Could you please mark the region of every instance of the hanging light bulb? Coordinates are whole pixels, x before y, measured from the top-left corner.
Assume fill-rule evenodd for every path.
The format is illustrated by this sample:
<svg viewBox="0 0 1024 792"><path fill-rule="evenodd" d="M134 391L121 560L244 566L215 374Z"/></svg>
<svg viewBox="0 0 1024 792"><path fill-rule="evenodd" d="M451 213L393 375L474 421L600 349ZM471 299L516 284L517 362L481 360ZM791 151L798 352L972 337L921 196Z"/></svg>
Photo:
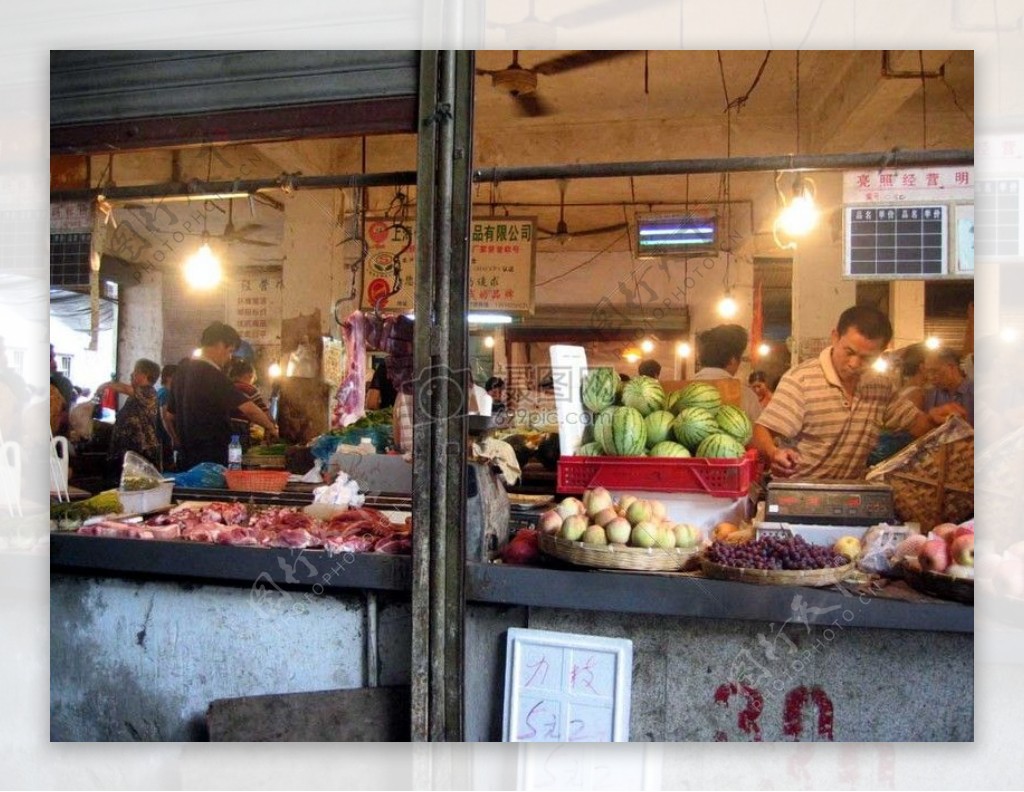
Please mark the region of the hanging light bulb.
<svg viewBox="0 0 1024 792"><path fill-rule="evenodd" d="M202 244L196 253L189 257L185 264L185 276L188 283L196 289L211 289L221 281L221 266L205 238Z"/></svg>
<svg viewBox="0 0 1024 792"><path fill-rule="evenodd" d="M202 354L202 349L200 348L196 348L192 351L191 356L194 358L199 358Z"/></svg>
<svg viewBox="0 0 1024 792"><path fill-rule="evenodd" d="M797 237L807 235L816 225L820 214L815 202L815 189L812 181L808 178L798 175L794 182L792 197L784 207L777 220L777 227L791 237Z"/></svg>
<svg viewBox="0 0 1024 792"><path fill-rule="evenodd" d="M280 377L282 370L280 364L276 362L269 366L268 371L268 375L271 380L276 379Z"/></svg>
<svg viewBox="0 0 1024 792"><path fill-rule="evenodd" d="M648 354L652 352L655 346L654 342L649 339L644 339L641 343L640 347L643 352Z"/></svg>
<svg viewBox="0 0 1024 792"><path fill-rule="evenodd" d="M495 345L495 339L491 334L483 338L483 344L485 348L492 349Z"/></svg>
<svg viewBox="0 0 1024 792"><path fill-rule="evenodd" d="M629 363L637 363L642 357L640 350L635 347L630 347L623 351L622 357Z"/></svg>
<svg viewBox="0 0 1024 792"><path fill-rule="evenodd" d="M677 343L676 348L676 355L682 358L686 358L690 356L692 350L690 344L684 341L682 341Z"/></svg>
<svg viewBox="0 0 1024 792"><path fill-rule="evenodd" d="M888 371L890 367L889 361L884 357L878 357L872 364L872 369L878 373L884 373Z"/></svg>
<svg viewBox="0 0 1024 792"><path fill-rule="evenodd" d="M935 336L930 336L924 342L927 349L932 350L938 349L941 345L941 339Z"/></svg>
<svg viewBox="0 0 1024 792"><path fill-rule="evenodd" d="M765 343L760 343L757 349L758 355L763 358L769 356L771 352L771 348L769 344Z"/></svg>
<svg viewBox="0 0 1024 792"><path fill-rule="evenodd" d="M717 303L717 312L724 318L729 319L735 317L738 311L738 305L736 300L728 293Z"/></svg>

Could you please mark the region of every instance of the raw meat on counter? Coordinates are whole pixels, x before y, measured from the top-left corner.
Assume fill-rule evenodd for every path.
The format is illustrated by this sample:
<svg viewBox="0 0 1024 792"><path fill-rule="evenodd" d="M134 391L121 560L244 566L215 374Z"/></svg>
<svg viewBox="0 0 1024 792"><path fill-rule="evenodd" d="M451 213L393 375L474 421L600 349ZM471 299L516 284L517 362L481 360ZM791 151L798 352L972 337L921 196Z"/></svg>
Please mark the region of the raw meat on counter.
<svg viewBox="0 0 1024 792"><path fill-rule="evenodd" d="M323 522L293 507L250 507L240 503L215 502L198 507L183 507L151 517L142 523L129 523L105 520L82 526L77 532L82 535L149 540L178 540L235 546L304 549L323 549L330 553L353 552L376 552L388 554L411 554L411 517L400 523L393 523L384 512L368 507L347 510Z"/></svg>

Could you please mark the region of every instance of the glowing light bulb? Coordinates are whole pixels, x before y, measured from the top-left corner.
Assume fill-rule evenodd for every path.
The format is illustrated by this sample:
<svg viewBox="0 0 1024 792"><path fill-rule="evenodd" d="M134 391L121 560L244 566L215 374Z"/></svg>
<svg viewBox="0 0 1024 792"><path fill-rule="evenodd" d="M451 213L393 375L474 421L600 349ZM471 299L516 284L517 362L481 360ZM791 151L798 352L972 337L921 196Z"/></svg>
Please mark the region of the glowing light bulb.
<svg viewBox="0 0 1024 792"><path fill-rule="evenodd" d="M204 242L196 253L187 260L185 266L185 276L188 283L196 289L209 289L217 285L221 279L221 268L219 262L208 244Z"/></svg>
<svg viewBox="0 0 1024 792"><path fill-rule="evenodd" d="M495 345L495 340L493 336L489 335L483 339L483 343L485 348L492 349Z"/></svg>
<svg viewBox="0 0 1024 792"><path fill-rule="evenodd" d="M202 352L201 348L195 348L192 352L191 356L194 358L197 358L201 356Z"/></svg>
<svg viewBox="0 0 1024 792"><path fill-rule="evenodd" d="M268 367L268 375L271 379L275 379L280 377L282 372L281 367L279 363L275 362Z"/></svg>
<svg viewBox="0 0 1024 792"><path fill-rule="evenodd" d="M676 353L679 357L684 358L689 357L691 353L691 347L689 343L685 342L679 342L676 346Z"/></svg>
<svg viewBox="0 0 1024 792"><path fill-rule="evenodd" d="M735 299L728 295L721 299L717 306L718 313L724 318L732 318L738 313L738 305Z"/></svg>
<svg viewBox="0 0 1024 792"><path fill-rule="evenodd" d="M769 344L765 343L761 343L757 349L758 355L761 357L767 357L771 352L771 348Z"/></svg>
<svg viewBox="0 0 1024 792"><path fill-rule="evenodd" d="M927 349L933 350L938 349L941 345L941 341L938 337L930 336L924 342Z"/></svg>
<svg viewBox="0 0 1024 792"><path fill-rule="evenodd" d="M648 353L652 352L655 346L654 342L649 339L644 339L641 343L641 349L644 353Z"/></svg>
<svg viewBox="0 0 1024 792"><path fill-rule="evenodd" d="M888 360L882 357L878 357L872 365L872 369L879 373L884 373L888 371L890 367Z"/></svg>

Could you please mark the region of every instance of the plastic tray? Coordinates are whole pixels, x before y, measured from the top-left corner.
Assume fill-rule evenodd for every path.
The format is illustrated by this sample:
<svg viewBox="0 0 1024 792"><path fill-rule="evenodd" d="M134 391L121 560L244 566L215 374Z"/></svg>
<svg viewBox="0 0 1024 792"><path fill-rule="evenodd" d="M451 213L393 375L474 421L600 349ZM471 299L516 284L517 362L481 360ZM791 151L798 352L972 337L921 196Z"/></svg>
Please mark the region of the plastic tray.
<svg viewBox="0 0 1024 792"><path fill-rule="evenodd" d="M714 496L735 498L744 496L757 477L758 457L756 451L751 450L741 459L695 458L659 458L596 456L563 456L557 462L557 491L561 493L578 493L590 487L601 486L610 489L667 492L703 492Z"/></svg>
<svg viewBox="0 0 1024 792"><path fill-rule="evenodd" d="M235 491L260 492L280 492L284 489L291 474L287 471L259 470L227 470L224 474L228 489Z"/></svg>
<svg viewBox="0 0 1024 792"><path fill-rule="evenodd" d="M124 514L145 514L162 508L169 505L171 501L174 482L163 482L156 487L145 490L118 490L117 494Z"/></svg>

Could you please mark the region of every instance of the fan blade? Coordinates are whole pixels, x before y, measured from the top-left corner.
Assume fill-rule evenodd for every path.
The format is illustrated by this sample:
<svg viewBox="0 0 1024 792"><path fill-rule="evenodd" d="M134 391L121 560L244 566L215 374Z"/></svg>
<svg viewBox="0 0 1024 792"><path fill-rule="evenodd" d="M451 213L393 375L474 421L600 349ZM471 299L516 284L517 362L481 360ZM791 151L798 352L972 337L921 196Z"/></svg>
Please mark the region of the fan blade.
<svg viewBox="0 0 1024 792"><path fill-rule="evenodd" d="M615 224L609 225L583 230L572 230L572 236L584 236L604 234L613 232L623 230L628 228L628 223L623 222Z"/></svg>
<svg viewBox="0 0 1024 792"><path fill-rule="evenodd" d="M265 247L278 247L277 243L261 241L252 239L244 238L236 235L225 240L230 244L237 243L247 245Z"/></svg>
<svg viewBox="0 0 1024 792"><path fill-rule="evenodd" d="M478 76L491 76L503 70L499 69L488 70L488 69L475 68L475 74Z"/></svg>
<svg viewBox="0 0 1024 792"><path fill-rule="evenodd" d="M538 74L549 76L584 67L600 62L614 59L637 52L632 50L614 50L600 51L593 50L589 51L576 51L544 61L533 66L530 70Z"/></svg>
<svg viewBox="0 0 1024 792"><path fill-rule="evenodd" d="M543 100L534 93L528 94L520 94L513 97L518 113L520 116L537 117L551 114L552 110L551 105Z"/></svg>

